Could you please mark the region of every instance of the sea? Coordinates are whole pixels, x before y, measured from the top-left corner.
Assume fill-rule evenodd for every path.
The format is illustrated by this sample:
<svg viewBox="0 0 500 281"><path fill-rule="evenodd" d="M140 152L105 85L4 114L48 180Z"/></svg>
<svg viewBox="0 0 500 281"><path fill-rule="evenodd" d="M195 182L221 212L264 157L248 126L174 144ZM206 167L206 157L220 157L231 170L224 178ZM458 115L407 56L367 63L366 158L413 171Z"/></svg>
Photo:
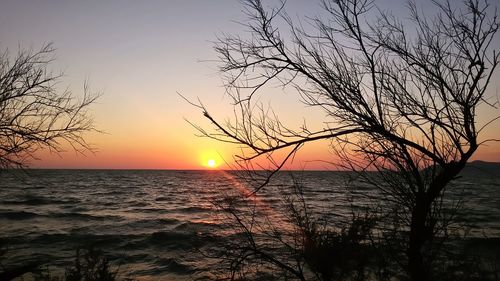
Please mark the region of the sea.
<svg viewBox="0 0 500 281"><path fill-rule="evenodd" d="M229 236L227 217L221 216L220 206L214 202L238 193L249 196L255 187L251 182L230 171L104 170L26 170L0 172L0 264L6 268L37 261L55 274L62 273L73 262L77 248L93 247L102 251L109 260L121 279L142 280L209 280L215 278L212 272L219 262L203 253ZM281 173L255 195L253 200L259 200L258 206L266 208L278 225L286 212L285 203L289 201L291 188L299 183L302 187L304 200L315 215L328 214L334 217L346 217L353 213L353 201L357 206L374 204L376 191L362 182L356 182L348 172L320 171L285 172ZM500 177L496 175L470 175L456 180L450 190L451 198L462 198L459 219L469 230L468 235L481 239L500 238Z"/></svg>

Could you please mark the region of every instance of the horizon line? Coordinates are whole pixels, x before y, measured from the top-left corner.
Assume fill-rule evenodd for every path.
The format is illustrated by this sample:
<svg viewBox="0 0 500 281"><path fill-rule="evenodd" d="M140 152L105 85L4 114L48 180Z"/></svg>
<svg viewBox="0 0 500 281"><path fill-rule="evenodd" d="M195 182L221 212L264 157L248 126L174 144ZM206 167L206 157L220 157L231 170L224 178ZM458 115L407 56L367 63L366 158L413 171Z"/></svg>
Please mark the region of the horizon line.
<svg viewBox="0 0 500 281"><path fill-rule="evenodd" d="M82 168L74 167L70 167L66 168L60 167L27 167L25 168L14 168L4 169L8 171L13 170L77 170L105 170L128 171L247 171L240 169L214 169L204 168L196 169L190 168L186 169L176 168L98 168L80 167ZM353 170L329 169L280 169L280 171L313 171L348 172ZM479 160L474 160L466 163L476 163L478 162L492 164L500 164L500 162ZM254 171L271 171L269 170L261 169L253 170Z"/></svg>

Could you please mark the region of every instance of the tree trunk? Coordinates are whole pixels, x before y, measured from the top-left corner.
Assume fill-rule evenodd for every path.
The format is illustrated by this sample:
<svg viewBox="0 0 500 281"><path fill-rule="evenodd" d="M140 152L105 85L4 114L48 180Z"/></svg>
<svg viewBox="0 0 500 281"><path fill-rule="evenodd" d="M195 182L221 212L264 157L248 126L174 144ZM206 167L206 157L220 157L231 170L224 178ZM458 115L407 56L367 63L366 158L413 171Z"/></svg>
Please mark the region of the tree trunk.
<svg viewBox="0 0 500 281"><path fill-rule="evenodd" d="M412 214L410 229L409 245L407 253L408 261L408 272L412 281L431 281L430 270L430 266L424 255L424 246L431 238L428 230L426 226L426 220L430 210L430 205L423 194L417 198Z"/></svg>
<svg viewBox="0 0 500 281"><path fill-rule="evenodd" d="M412 213L410 229L409 245L407 250L408 264L408 272L412 281L430 281L432 277L431 269L432 261L426 257L425 246L432 242L435 229L434 224L429 222L432 204L440 195L445 186L463 169L468 158L463 158L458 162L452 161L446 165L434 179L430 185L427 191L422 190L418 192ZM470 152L466 155L469 155L473 152Z"/></svg>

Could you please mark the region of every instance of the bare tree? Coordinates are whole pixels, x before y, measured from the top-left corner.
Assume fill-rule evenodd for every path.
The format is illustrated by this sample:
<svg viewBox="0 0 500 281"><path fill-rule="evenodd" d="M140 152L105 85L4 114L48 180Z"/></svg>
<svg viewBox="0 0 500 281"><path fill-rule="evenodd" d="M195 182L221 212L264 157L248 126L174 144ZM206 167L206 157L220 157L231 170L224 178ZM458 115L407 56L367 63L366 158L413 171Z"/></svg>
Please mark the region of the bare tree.
<svg viewBox="0 0 500 281"><path fill-rule="evenodd" d="M250 20L246 25L251 34L250 38L227 35L221 37L215 47L221 62L220 70L227 80L227 89L235 104L235 118L231 121L218 122L201 103L196 104L215 127L214 132L197 127L203 135L222 141L242 145L248 149L236 158L241 168L254 169L252 160L261 157L267 158L272 166L261 185L256 188L255 193L305 144L327 139L343 161L342 165L354 171L378 170L378 175L366 174L366 179L382 191L381 200L399 207L398 218L401 230L408 229L406 240L407 273L412 280L431 280L434 254L431 249L435 239L446 227L449 220L443 211L443 195L450 182L455 179L482 142L478 136L489 123L480 125L476 122L478 106L496 106L487 100L486 90L499 60L499 54L490 47L499 26L495 10L486 1L466 0L459 6L449 2L433 1L437 12L433 18L424 17L413 2L409 3L410 21L408 25L388 13L376 12L375 5L370 0L321 0L326 18L310 19L308 28L296 23L284 11L284 3L278 8L266 10L260 0L248 0L243 2ZM255 97L265 90L268 84L279 82L287 89L294 88L306 104L324 111L328 115L321 130L313 130L304 125L298 129L288 128L268 109L255 102ZM286 38L277 26L278 21L287 25L291 36ZM285 157L277 160L272 154L281 150L287 150Z"/></svg>
<svg viewBox="0 0 500 281"><path fill-rule="evenodd" d="M56 88L60 75L53 75L48 69L54 50L50 43L37 51L19 51L15 58L11 59L7 51L0 55L0 169L24 167L28 161L36 158L36 152L42 149L49 149L57 153L62 151L64 142L68 143L76 152L85 152L91 148L84 138L83 133L94 130L93 121L88 113L88 108L96 99L98 95L89 94L86 84L84 88L84 95L78 100L68 90L59 92Z"/></svg>

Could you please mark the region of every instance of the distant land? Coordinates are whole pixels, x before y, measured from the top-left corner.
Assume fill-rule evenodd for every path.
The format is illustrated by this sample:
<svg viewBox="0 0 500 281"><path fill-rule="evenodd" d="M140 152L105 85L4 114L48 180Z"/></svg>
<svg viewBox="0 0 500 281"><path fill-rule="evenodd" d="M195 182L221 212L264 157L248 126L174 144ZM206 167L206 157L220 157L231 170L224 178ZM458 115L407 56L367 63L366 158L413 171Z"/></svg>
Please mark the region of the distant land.
<svg viewBox="0 0 500 281"><path fill-rule="evenodd" d="M500 162L489 162L477 160L475 161L469 162L463 170L460 175L465 176L479 176L483 177L485 176L500 177Z"/></svg>

